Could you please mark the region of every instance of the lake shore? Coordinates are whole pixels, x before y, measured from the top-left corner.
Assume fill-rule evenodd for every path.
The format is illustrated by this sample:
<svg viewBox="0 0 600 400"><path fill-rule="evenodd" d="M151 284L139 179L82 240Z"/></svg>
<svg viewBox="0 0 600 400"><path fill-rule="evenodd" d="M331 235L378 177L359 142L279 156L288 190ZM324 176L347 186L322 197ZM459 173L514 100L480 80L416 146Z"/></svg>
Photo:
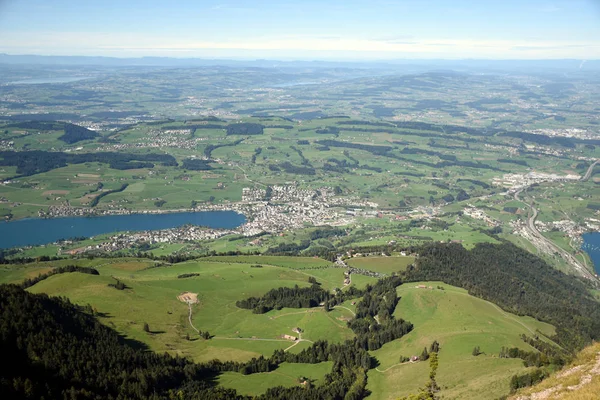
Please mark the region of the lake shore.
<svg viewBox="0 0 600 400"><path fill-rule="evenodd" d="M9 248L31 246L46 244L63 239L83 237L87 238L107 233L118 232L156 231L176 228L186 225L190 225L206 227L213 229L223 229L227 230L236 229L248 222L244 215L233 211L216 210L212 211L180 213L162 213L115 215L101 215L90 218L83 216L75 216L60 218L36 218L0 223L0 248Z"/></svg>

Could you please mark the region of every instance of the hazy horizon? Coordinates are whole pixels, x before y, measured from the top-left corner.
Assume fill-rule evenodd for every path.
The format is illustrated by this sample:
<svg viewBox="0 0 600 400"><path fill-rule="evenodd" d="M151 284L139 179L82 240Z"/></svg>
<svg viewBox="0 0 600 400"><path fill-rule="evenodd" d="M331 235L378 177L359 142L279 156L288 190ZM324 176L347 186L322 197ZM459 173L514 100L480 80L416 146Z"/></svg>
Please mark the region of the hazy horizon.
<svg viewBox="0 0 600 400"><path fill-rule="evenodd" d="M445 1L441 0L416 1L360 0L318 2L314 1L260 1L250 4L239 0L194 2L184 1L171 5L157 1L131 1L126 3L110 0L100 3L83 3L70 0L57 0L51 4L38 0L7 0L0 3L0 53L25 55L70 56L97 56L131 58L154 56L180 58L372 61L433 59L456 60L472 59L491 60L600 59L600 3L594 0L520 1L512 0L492 4L470 0Z"/></svg>

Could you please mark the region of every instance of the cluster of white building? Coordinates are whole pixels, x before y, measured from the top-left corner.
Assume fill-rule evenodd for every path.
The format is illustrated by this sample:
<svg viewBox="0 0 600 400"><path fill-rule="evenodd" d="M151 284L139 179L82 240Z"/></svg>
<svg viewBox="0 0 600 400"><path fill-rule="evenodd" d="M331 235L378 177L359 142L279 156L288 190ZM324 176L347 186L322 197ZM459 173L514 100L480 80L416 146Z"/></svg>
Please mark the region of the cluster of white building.
<svg viewBox="0 0 600 400"><path fill-rule="evenodd" d="M177 243L204 240L213 240L226 235L235 233L237 231L221 229L212 229L189 225L176 228L163 230L147 231L114 235L108 241L93 245L87 246L77 249L71 251L71 253L82 253L98 251L103 252L109 252L127 249L144 244L152 245L159 243Z"/></svg>
<svg viewBox="0 0 600 400"><path fill-rule="evenodd" d="M501 222L493 218L488 215L482 210L477 208L472 205L468 204L463 210L463 214L475 219L481 220L485 222L488 226L493 227L501 225Z"/></svg>
<svg viewBox="0 0 600 400"><path fill-rule="evenodd" d="M493 182L494 184L510 188L516 190L527 187L533 184L547 182L560 182L577 181L581 179L581 175L573 174L561 175L536 172L530 172L526 174L506 174L499 178L494 178Z"/></svg>
<svg viewBox="0 0 600 400"><path fill-rule="evenodd" d="M547 128L543 129L539 129L526 131L526 132L534 134L557 137L568 137L582 139L597 139L598 135L598 132L590 131L586 129L572 128L555 129L553 128Z"/></svg>

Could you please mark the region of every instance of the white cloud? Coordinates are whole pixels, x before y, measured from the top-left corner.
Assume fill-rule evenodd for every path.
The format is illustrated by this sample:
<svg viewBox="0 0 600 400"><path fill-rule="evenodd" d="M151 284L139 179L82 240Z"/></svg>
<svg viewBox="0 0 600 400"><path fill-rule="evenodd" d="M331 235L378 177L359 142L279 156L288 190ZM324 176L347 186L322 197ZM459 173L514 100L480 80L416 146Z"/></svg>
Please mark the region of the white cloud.
<svg viewBox="0 0 600 400"><path fill-rule="evenodd" d="M289 54L320 55L329 53L342 54L352 54L366 58L486 58L490 59L513 58L570 58L591 59L600 58L600 41L576 42L560 42L538 41L433 39L421 40L417 38L406 40L402 38L359 39L322 36L292 36L272 38L267 37L214 40L200 38L183 40L179 38L159 36L154 37L135 34L126 35L113 33L60 33L7 35L0 32L0 51L15 53L74 54L115 55L119 56L136 55L166 55L197 56L217 52L224 56L235 57L237 53L276 56L280 54Z"/></svg>

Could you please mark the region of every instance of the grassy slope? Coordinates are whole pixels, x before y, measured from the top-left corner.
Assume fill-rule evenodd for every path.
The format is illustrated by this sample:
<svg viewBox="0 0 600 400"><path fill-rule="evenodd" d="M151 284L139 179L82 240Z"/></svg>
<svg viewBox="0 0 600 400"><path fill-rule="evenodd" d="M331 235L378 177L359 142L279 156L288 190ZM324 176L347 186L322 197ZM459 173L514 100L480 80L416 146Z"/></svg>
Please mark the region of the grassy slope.
<svg viewBox="0 0 600 400"><path fill-rule="evenodd" d="M303 338L312 341L325 338L335 342L350 338L354 335L344 324L352 314L341 307L327 314L321 309L285 309L260 315L235 307L235 301L245 297L261 295L272 288L297 285L306 287L308 275L316 276L326 290L340 286L343 270L338 268L296 270L263 264L263 268L251 268L252 264L220 262L207 260L187 262L166 267L144 269L151 263L132 259L87 261L97 265L100 276L73 273L54 276L33 286L30 291L66 296L78 304L90 304L102 314L102 320L125 335L144 342L153 350L180 354L200 361L218 358L225 360L245 360L262 354L268 356L276 349L287 349L292 343L280 339L281 334L293 334L291 328L298 326L304 329ZM403 338L387 344L373 354L380 362L378 369L369 371L369 387L372 399L391 399L413 392L427 380L428 370L426 363L397 365L399 357L417 355L434 340L439 340L441 347L438 381L446 398L475 399L486 393L485 398L494 398L508 393L508 381L511 375L524 370L520 360L499 359L495 356L503 345L530 348L518 338L521 333L531 334L538 329L546 335L553 334L553 327L530 318L507 314L491 303L469 296L464 290L437 282L430 282L431 287L443 286L445 290L416 289L416 283L402 285L398 290L401 300L394 315L412 321L415 330ZM276 373L236 379L237 374L226 374L220 378L226 386L235 387L248 394L261 393L273 381L293 385L296 377L285 372L292 377L278 379ZM199 293L199 304L193 305L193 324L201 330L207 330L216 337L209 341L197 339L187 320L188 307L175 297L183 291ZM47 266L43 263L40 267L8 269L1 276L3 282L16 280L25 275L30 275ZM106 285L114 281L113 277L120 279L130 288L120 292ZM374 283L375 279L353 274L353 284ZM474 358L470 352L477 344L485 354ZM201 276L178 280L177 275L194 272ZM289 351L297 352L308 346L309 342L302 342ZM146 321L153 333L144 333L142 327ZM283 258L270 263L286 263ZM349 300L344 306L354 309ZM192 337L192 342L185 339L186 333ZM252 340L253 337L270 340Z"/></svg>
<svg viewBox="0 0 600 400"><path fill-rule="evenodd" d="M414 262L414 257L401 256L386 257L383 256L379 257L358 257L347 261L348 264L353 267L388 274L405 270L410 263Z"/></svg>
<svg viewBox="0 0 600 400"><path fill-rule="evenodd" d="M419 283L404 284L397 289L401 300L394 314L410 321L416 326L413 331L399 340L384 345L382 349L373 352L381 364L378 369L369 371L369 388L373 393L369 399L392 399L415 392L428 378L428 366L424 363L397 365L399 357L417 355L434 340L438 340L441 346L438 380L445 398L460 399L492 399L508 393L510 376L524 369L520 360L510 359L500 359L496 356L502 346L519 347L532 350L518 338L521 333L530 334L537 329L547 334L553 333L553 327L528 317L520 317L504 312L491 303L471 296L465 290L436 282L429 282L435 288L440 284L445 290L431 290L414 288ZM471 356L472 348L478 345L484 353L478 357Z"/></svg>
<svg viewBox="0 0 600 400"><path fill-rule="evenodd" d="M295 269L317 268L322 267L327 267L333 265L329 261L314 257L294 257L272 256L255 255L257 256L222 256L206 257L206 260L222 262L234 262L251 263L263 265L271 265Z"/></svg>
<svg viewBox="0 0 600 400"><path fill-rule="evenodd" d="M599 398L600 388L600 344L597 343L582 350L573 363L559 372L535 386L520 391L510 400L531 400L530 396L547 390L553 394L548 399L573 400L594 400Z"/></svg>
<svg viewBox="0 0 600 400"><path fill-rule="evenodd" d="M261 373L248 375L244 375L233 372L227 372L219 376L218 382L225 387L236 389L240 394L249 395L258 395L264 392L270 387L279 386L291 387L299 384L299 377L314 379L314 383L318 385L320 380L323 376L331 371L333 362L325 362L317 364L295 364L283 363L274 371L267 373Z"/></svg>
<svg viewBox="0 0 600 400"><path fill-rule="evenodd" d="M124 262L99 267L100 277L76 273L54 276L31 287L31 292L43 292L53 295L65 295L78 304L90 304L105 315L103 321L128 336L146 343L155 351L167 351L191 357L198 361L216 358L238 360L245 360L261 354L268 356L276 349L290 347L290 342L279 339L282 334L293 334L292 328L299 326L305 330L304 338L313 341L325 337L332 341L341 341L354 335L345 325L344 320L347 316L340 310L329 314L320 309L303 310L297 309L285 309L260 315L235 307L235 301L252 296L260 296L270 289L283 286L308 286L306 273L281 267L265 266L261 268L251 268L249 264L201 261L178 264L174 266L139 270L142 265ZM193 324L201 330L207 330L216 337L209 341L200 340L186 341L185 334L196 337L187 320L188 307L176 299L183 290L198 293L199 304L193 305ZM106 286L115 280L110 276L117 277L130 288L122 291ZM330 283L327 279L319 279L326 290L341 285L342 275ZM178 279L177 276L186 273L200 273L198 277ZM143 333L142 327L145 322L149 324L152 334ZM339 269L315 270L321 273L338 273ZM253 337L270 340L266 341L251 340Z"/></svg>

